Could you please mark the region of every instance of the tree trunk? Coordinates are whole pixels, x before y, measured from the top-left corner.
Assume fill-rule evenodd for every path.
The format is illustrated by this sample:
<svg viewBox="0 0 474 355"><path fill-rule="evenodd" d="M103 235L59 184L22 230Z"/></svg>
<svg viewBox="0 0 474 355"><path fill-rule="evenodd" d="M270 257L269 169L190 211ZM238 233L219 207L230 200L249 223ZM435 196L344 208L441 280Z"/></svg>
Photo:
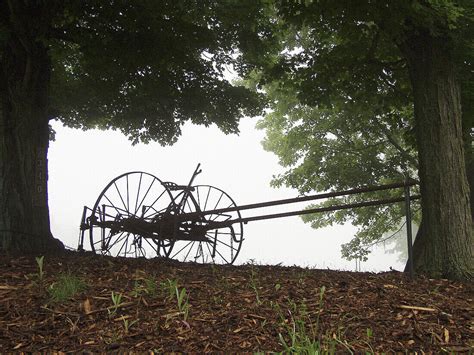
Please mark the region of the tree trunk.
<svg viewBox="0 0 474 355"><path fill-rule="evenodd" d="M469 280L474 276L474 265L473 250L474 244L470 206L470 193L467 178L462 135L460 95L449 38L436 37L419 29L406 39L401 48L407 59L413 88L415 113L415 127L417 138L422 201L422 224L414 246L414 262L415 272L425 274L430 277Z"/></svg>
<svg viewBox="0 0 474 355"><path fill-rule="evenodd" d="M9 2L10 28L9 38L1 49L0 76L1 109L0 114L0 252L19 253L40 253L60 249L62 244L51 236L47 195L47 154L49 139L48 112L48 89L51 67L46 46L39 40L41 33L35 21L41 21L40 13L36 13L35 3L24 5L28 2Z"/></svg>

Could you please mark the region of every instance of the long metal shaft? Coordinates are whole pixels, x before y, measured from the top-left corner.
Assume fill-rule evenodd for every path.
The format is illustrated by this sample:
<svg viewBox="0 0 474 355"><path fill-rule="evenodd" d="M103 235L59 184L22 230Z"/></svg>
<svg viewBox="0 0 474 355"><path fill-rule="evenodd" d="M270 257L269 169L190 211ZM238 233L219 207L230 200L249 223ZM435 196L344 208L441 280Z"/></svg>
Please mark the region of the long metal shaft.
<svg viewBox="0 0 474 355"><path fill-rule="evenodd" d="M264 215L247 217L229 220L221 222L214 222L209 224L209 227L213 229L215 228L224 227L231 225L235 223L249 223L247 222L262 220L278 218L315 213L335 211L338 210L348 209L364 207L381 205L395 203L399 202L406 201L406 197L399 197L395 198L392 198L377 200L368 201L356 203L338 205L327 207L316 208L303 210L294 211ZM409 200L414 200L419 199L422 197L419 195L409 196Z"/></svg>
<svg viewBox="0 0 474 355"><path fill-rule="evenodd" d="M244 205L225 208L180 214L177 219L181 221L191 219L194 217L212 214L221 214L226 212L237 211L267 207L279 205L295 203L315 200L334 197L357 194L361 193L386 190L416 185L418 182L414 180L377 186L370 186L342 191L325 193L278 200L260 203L256 203ZM298 213L293 214L297 215Z"/></svg>

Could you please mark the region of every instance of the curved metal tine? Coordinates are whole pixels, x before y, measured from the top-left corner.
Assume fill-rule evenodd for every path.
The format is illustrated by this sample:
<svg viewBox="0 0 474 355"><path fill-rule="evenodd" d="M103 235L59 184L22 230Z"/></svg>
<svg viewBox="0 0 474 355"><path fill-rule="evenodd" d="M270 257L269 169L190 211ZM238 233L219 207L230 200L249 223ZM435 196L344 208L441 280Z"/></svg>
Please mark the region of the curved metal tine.
<svg viewBox="0 0 474 355"><path fill-rule="evenodd" d="M194 245L197 242L193 241L192 242L192 243L184 259L183 258L183 262L187 260L189 255L190 254L192 249L193 249Z"/></svg>
<svg viewBox="0 0 474 355"><path fill-rule="evenodd" d="M208 250L210 256L211 256L213 263L215 260L215 254L213 258L213 255L212 257L213 253L210 249L210 243L206 243L206 246Z"/></svg>
<svg viewBox="0 0 474 355"><path fill-rule="evenodd" d="M157 252L157 247L158 247L157 245L153 246L149 241L148 238L142 238L142 242L144 240L152 249L156 254Z"/></svg>
<svg viewBox="0 0 474 355"><path fill-rule="evenodd" d="M151 205L147 206L147 211L151 209L152 207L155 211L157 210L153 208L154 204L164 195L167 190L165 189L153 202ZM141 217L144 218L148 218L151 216L146 216L145 214ZM162 211L167 208L167 206L161 210L159 211ZM140 207L143 202L143 199L140 205Z"/></svg>
<svg viewBox="0 0 474 355"><path fill-rule="evenodd" d="M200 241L198 246L196 255L195 260L196 261L200 256L202 260L202 263L206 263L205 254L202 246L202 242ZM198 254L199 252L199 256Z"/></svg>
<svg viewBox="0 0 474 355"><path fill-rule="evenodd" d="M232 249L236 251L239 249L234 247L230 245L229 245L226 243L218 239L216 239L217 243L218 241L219 243L224 245L227 246L227 247Z"/></svg>
<svg viewBox="0 0 474 355"><path fill-rule="evenodd" d="M153 177L150 185L147 190L140 203L137 207L136 205L136 211L135 209L134 214L135 216L143 203L149 192L151 188L155 182L156 179Z"/></svg>
<svg viewBox="0 0 474 355"><path fill-rule="evenodd" d="M227 260L218 250L216 246L216 253L220 255L220 256L227 264L231 264L231 262L227 261Z"/></svg>
<svg viewBox="0 0 474 355"><path fill-rule="evenodd" d="M232 225L230 225L229 228L231 232L230 233L232 237L231 243L232 241L232 240L236 243L241 243L242 241L242 232L238 233L236 233ZM236 235L239 235L240 238L238 239L237 240Z"/></svg>
<svg viewBox="0 0 474 355"><path fill-rule="evenodd" d="M122 203L124 206L125 210L129 211L127 209L127 206L124 201L122 195L119 190L117 185L115 181L114 184L114 185L120 198ZM127 176L128 178L128 175Z"/></svg>

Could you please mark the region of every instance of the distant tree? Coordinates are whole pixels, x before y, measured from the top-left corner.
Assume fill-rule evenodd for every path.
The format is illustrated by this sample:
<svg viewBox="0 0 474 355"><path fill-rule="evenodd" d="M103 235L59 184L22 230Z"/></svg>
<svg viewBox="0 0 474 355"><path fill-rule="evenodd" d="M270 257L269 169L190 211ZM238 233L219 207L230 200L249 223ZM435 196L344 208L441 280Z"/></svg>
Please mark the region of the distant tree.
<svg viewBox="0 0 474 355"><path fill-rule="evenodd" d="M258 114L261 105L256 95L242 86L233 86L224 79L225 67L233 63L238 44L251 45L253 33L239 28L250 22L257 22L258 11L251 1L242 1L240 6L246 6L244 12L238 5L205 0L159 1L73 0L3 0L0 4L0 252L39 252L61 247L51 235L50 228L47 192L47 155L50 133L48 121L58 119L68 126L85 129L92 128L117 129L129 136L133 143L156 140L162 144L170 144L176 141L182 125L189 120L197 124L215 124L225 132L237 132L237 121L240 116ZM91 159L108 159L99 150Z"/></svg>
<svg viewBox="0 0 474 355"><path fill-rule="evenodd" d="M434 277L446 277L454 279L471 279L474 272L472 217L470 209L466 162L472 161L472 100L472 85L466 85L462 99L468 108L462 129L460 73L472 78L472 43L473 3L468 1L448 1L426 0L406 2L376 1L370 2L324 1L275 1L270 6L276 15L269 17L281 44L279 49L259 60L260 71L252 75L269 94L274 110L260 125L269 129L266 146L280 155L281 162L293 168L274 181L300 187L303 192L314 188L327 189L344 187L354 180L369 183L392 179L404 169L417 169L421 183L422 225L416 241L414 261L416 270ZM377 231L376 221L386 222L393 213L376 208L374 217L367 213L354 214L359 225L372 224L372 231ZM312 217L316 226L329 222L327 217ZM342 220L351 214L343 213L331 216L333 221Z"/></svg>
<svg viewBox="0 0 474 355"><path fill-rule="evenodd" d="M408 102L406 107L382 110L376 104L367 106L367 101L330 109L316 108L301 104L295 92L286 85L275 84L264 86L273 110L258 122L258 127L266 130L266 137L263 143L264 148L275 153L287 171L273 178L272 185L278 187L284 185L294 188L303 194L313 191L344 190L359 186L376 185L404 180L404 174L417 178L417 163L416 150L408 143L406 138L411 136L412 107ZM314 228L319 228L334 224L350 222L360 228L353 240L342 247L342 255L347 258L365 258L369 251L369 247L388 233L399 228L404 216L404 208L402 204L366 207L365 208L307 215L301 217ZM390 193L393 197L402 196L403 190L374 192L362 195L352 195L344 197L344 203L355 203L365 201L369 198L386 198ZM328 206L340 201L338 197L307 207L312 208ZM415 219L419 222L420 214L416 212ZM380 101L377 97L369 96L373 101ZM415 202L415 211L420 209Z"/></svg>

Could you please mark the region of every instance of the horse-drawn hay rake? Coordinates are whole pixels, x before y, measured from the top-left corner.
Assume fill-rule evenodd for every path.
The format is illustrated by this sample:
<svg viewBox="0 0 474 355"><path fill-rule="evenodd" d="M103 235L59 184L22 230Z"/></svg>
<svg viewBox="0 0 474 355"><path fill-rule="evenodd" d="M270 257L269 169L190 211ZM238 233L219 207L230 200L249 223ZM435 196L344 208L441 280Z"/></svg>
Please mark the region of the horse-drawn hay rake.
<svg viewBox="0 0 474 355"><path fill-rule="evenodd" d="M409 211L409 201L419 196L409 196L409 186L414 185L413 181L380 186L356 189L239 206L234 201L227 193L213 186L205 185L193 185L194 180L201 172L199 164L187 185L165 182L146 172L128 172L113 179L100 194L93 207L84 207L80 228L78 250L84 250L84 240L88 231L89 249L94 252L115 256L132 257L151 257L160 256L179 260L205 263L232 264L239 254L243 240L243 225L251 221L352 208L393 203L403 201L407 202ZM391 189L405 187L405 196L350 204L280 213L245 217L241 217L241 211L246 210L366 192Z"/></svg>

